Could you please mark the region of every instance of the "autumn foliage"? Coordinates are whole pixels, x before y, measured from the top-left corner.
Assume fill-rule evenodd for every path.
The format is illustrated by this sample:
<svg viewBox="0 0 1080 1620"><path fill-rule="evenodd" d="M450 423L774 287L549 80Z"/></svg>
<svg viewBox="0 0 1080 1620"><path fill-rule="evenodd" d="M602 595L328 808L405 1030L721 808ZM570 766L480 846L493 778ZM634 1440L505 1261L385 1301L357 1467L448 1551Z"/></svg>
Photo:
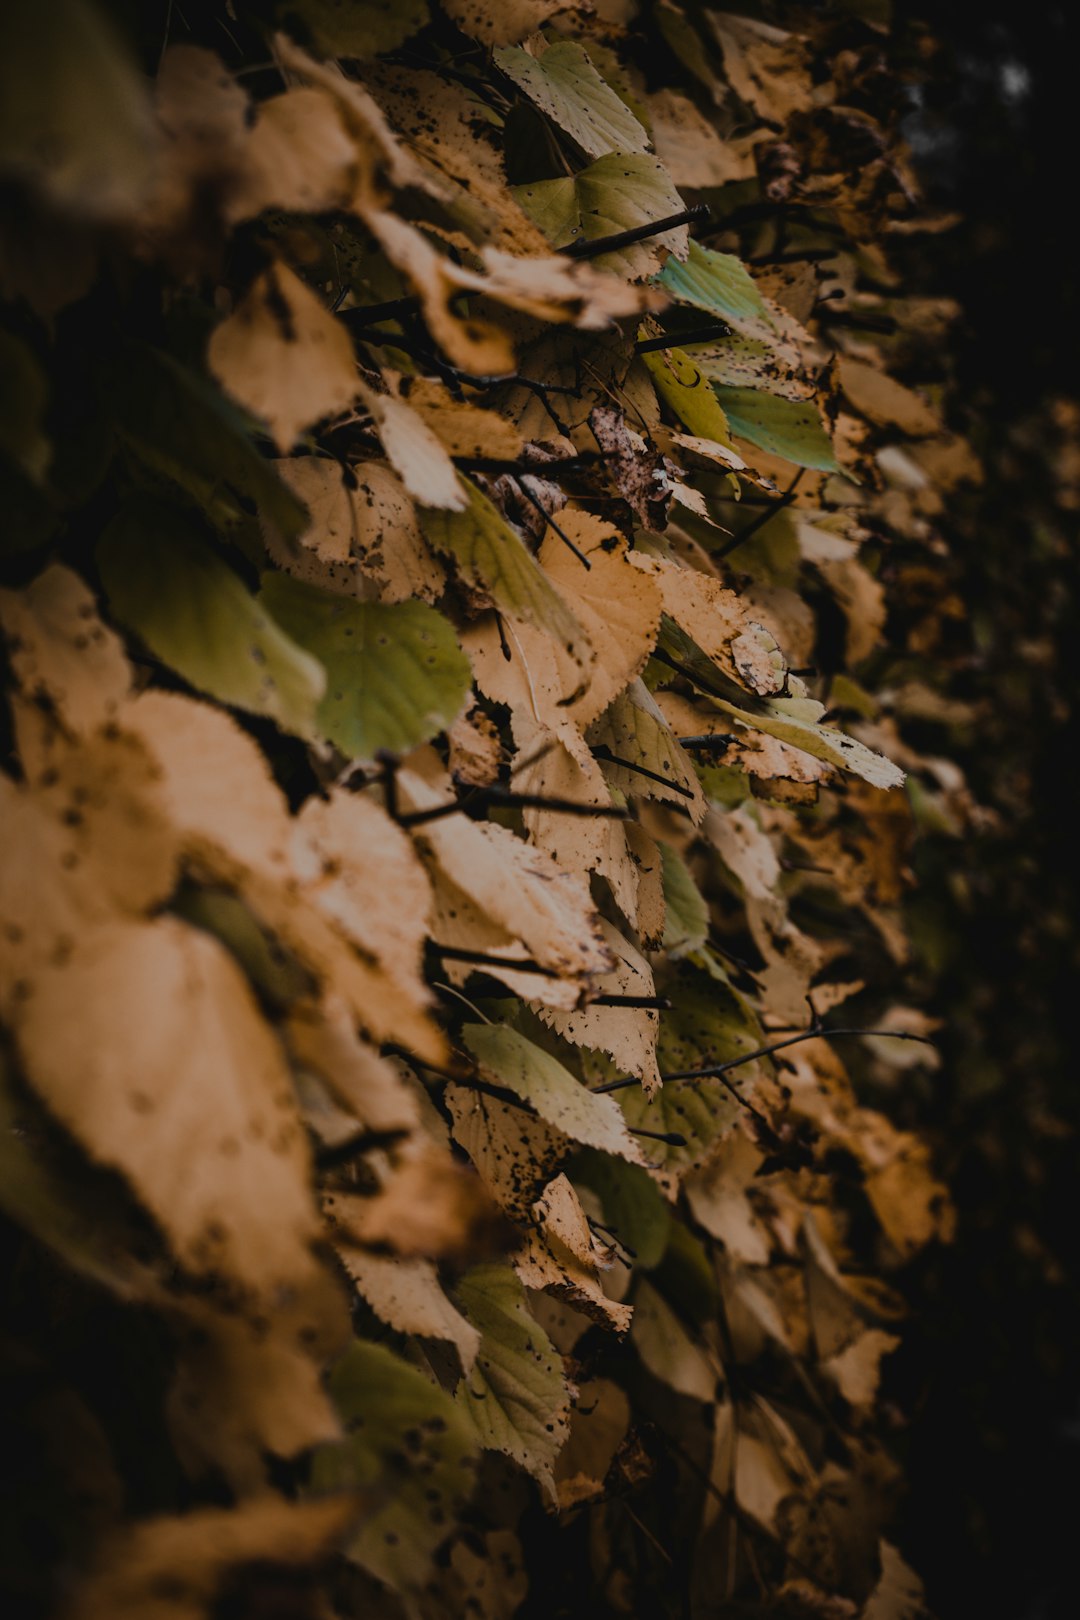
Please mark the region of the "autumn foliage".
<svg viewBox="0 0 1080 1620"><path fill-rule="evenodd" d="M924 1143L866 1100L933 1056L927 1020L895 993L909 952L903 910L913 832L974 814L957 768L906 741L902 721L930 701L889 641L890 588L914 601L919 567L890 572L890 537L932 553L942 501L979 466L906 370L946 337L950 308L907 296L889 262L890 237L920 227L917 188L896 138L885 5L722 10L625 0L301 0L147 8L18 0L3 9L0 135L0 433L7 691L0 913L6 1356L29 1479L5 1579L28 1614L183 1620L224 1612L307 1616L774 1615L889 1619L921 1613L920 1584L889 1537L901 1480L879 1383L905 1328L891 1273L950 1232L951 1208ZM929 601L908 650L952 609Z"/></svg>

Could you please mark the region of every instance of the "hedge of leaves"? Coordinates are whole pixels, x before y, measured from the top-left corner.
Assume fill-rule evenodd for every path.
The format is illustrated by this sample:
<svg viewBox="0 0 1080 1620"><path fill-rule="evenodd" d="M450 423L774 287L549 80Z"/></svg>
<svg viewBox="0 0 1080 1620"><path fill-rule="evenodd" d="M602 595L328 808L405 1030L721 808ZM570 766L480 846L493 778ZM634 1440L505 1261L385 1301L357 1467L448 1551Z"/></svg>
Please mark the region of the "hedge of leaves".
<svg viewBox="0 0 1080 1620"><path fill-rule="evenodd" d="M888 260L889 234L921 224L895 128L883 5L733 15L690 3L313 0L150 7L19 0L4 11L0 143L4 384L0 412L8 732L1 876L3 1184L16 1438L31 1459L10 1583L32 1612L77 1616L326 1615L915 1615L919 1583L887 1537L900 1480L877 1391L904 1312L888 1274L949 1232L950 1206L921 1141L864 1103L845 1060L893 1085L926 1054L926 1019L895 1001L909 949L901 916L915 825L956 827L971 810L956 768L903 742L897 723L939 702L887 644L892 537L904 538L907 604L945 496L979 469L928 391L897 374L946 337L950 309L906 294Z"/></svg>

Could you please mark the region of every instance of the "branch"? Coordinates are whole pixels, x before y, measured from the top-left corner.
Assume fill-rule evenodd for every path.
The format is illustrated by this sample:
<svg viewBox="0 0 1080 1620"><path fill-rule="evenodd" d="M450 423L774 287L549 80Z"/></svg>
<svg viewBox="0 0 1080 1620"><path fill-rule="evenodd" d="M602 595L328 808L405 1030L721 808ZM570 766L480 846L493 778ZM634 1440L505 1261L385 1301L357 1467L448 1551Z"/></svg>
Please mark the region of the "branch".
<svg viewBox="0 0 1080 1620"><path fill-rule="evenodd" d="M623 768L657 782L688 798L693 798L693 790L643 766L613 754L606 746L601 744L593 748L594 757L599 760Z"/></svg>
<svg viewBox="0 0 1080 1620"><path fill-rule="evenodd" d="M635 351L640 354L676 347L683 349L691 345L708 343L731 336L733 330L727 323L719 322L700 328L694 328L683 333L673 332L640 341L635 344Z"/></svg>
<svg viewBox="0 0 1080 1620"><path fill-rule="evenodd" d="M660 1077L665 1084L682 1083L712 1078L722 1080L729 1071L799 1043L820 1037L827 1039L856 1036L874 1036L910 1040L932 1046L936 1043L927 1037L904 1031L869 1028L828 1028L813 1026L798 1034L756 1049L732 1060L694 1070L664 1074ZM605 1083L593 1089L597 1093L608 1093L639 1084L635 1076Z"/></svg>
<svg viewBox="0 0 1080 1620"><path fill-rule="evenodd" d="M576 259L587 259L618 250L685 224L706 224L710 217L709 205L699 204L652 222L606 236L590 240L579 238L558 250L562 255Z"/></svg>
<svg viewBox="0 0 1080 1620"><path fill-rule="evenodd" d="M793 502L798 485L807 469L799 468L788 487L778 499L770 504L753 520L713 553L714 558L724 559L735 549L747 541L784 508Z"/></svg>

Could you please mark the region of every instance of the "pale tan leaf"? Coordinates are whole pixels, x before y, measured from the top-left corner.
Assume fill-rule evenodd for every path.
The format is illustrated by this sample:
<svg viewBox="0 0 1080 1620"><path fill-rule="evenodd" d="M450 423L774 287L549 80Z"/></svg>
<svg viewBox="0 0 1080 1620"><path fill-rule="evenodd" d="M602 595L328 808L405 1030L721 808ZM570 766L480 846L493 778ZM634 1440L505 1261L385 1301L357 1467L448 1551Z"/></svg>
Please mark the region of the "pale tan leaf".
<svg viewBox="0 0 1080 1620"><path fill-rule="evenodd" d="M358 462L346 475L340 465L328 458L311 456L278 461L277 471L309 508L310 523L296 545L285 541L264 516L264 534L271 557L283 569L307 582L352 595L367 596L372 581L382 602L397 603L416 597L435 603L445 590L445 571L422 537L413 503L395 473L379 462Z"/></svg>
<svg viewBox="0 0 1080 1620"><path fill-rule="evenodd" d="M722 1402L716 1410L711 1479L724 1498L733 1492L740 1509L768 1531L777 1530L778 1511L784 1499L796 1493L810 1473L810 1466L792 1430L765 1401L758 1398L753 1404ZM706 1507L706 1520L716 1517L717 1505L714 1501Z"/></svg>
<svg viewBox="0 0 1080 1620"><path fill-rule="evenodd" d="M261 103L244 149L244 176L231 195L227 211L230 222L241 222L271 208L294 212L318 213L345 206L355 191L358 159L357 146L342 122L339 106L324 89L298 86Z"/></svg>
<svg viewBox="0 0 1080 1620"><path fill-rule="evenodd" d="M564 1038L576 1044L607 1053L620 1068L641 1078L645 1095L652 1095L661 1084L656 1058L656 1043L659 1030L659 1013L652 1008L632 1009L627 1007L586 1005L571 1012L563 1012L549 1008L541 1008L541 1018ZM634 946L608 922L602 921L603 936L616 965L614 971L597 976L595 990L605 995L656 996L651 966Z"/></svg>
<svg viewBox="0 0 1080 1620"><path fill-rule="evenodd" d="M280 261L260 274L234 309L213 331L207 350L208 367L227 393L264 421L280 451L289 451L302 431L320 419L345 409L356 396L358 385L355 356L349 333L298 276Z"/></svg>
<svg viewBox="0 0 1080 1620"><path fill-rule="evenodd" d="M180 1516L143 1519L103 1544L93 1568L62 1606L62 1620L202 1620L214 1612L217 1598L232 1570L253 1565L275 1565L292 1570L318 1565L336 1551L367 1505L361 1493L349 1492L318 1500L295 1503L269 1494L228 1508L199 1508Z"/></svg>
<svg viewBox="0 0 1080 1620"><path fill-rule="evenodd" d="M317 1222L308 1186L309 1156L282 1050L260 1015L244 975L216 940L169 917L144 924L115 924L84 933L67 958L37 972L18 1008L14 1032L24 1070L49 1107L95 1158L122 1171L165 1231L180 1262L198 1274L221 1272L246 1290L269 1297L281 1283L308 1275Z"/></svg>
<svg viewBox="0 0 1080 1620"><path fill-rule="evenodd" d="M771 1251L767 1230L747 1196L747 1188L765 1156L741 1131L733 1131L723 1140L705 1166L690 1173L682 1183L695 1220L723 1244L726 1251L737 1259L753 1265L766 1265Z"/></svg>
<svg viewBox="0 0 1080 1620"><path fill-rule="evenodd" d="M434 1264L427 1259L378 1256L349 1245L340 1245L338 1251L349 1276L380 1319L399 1332L444 1340L454 1344L459 1353L463 1370L468 1374L474 1365L480 1341L479 1332L462 1316L443 1290Z"/></svg>
<svg viewBox="0 0 1080 1620"><path fill-rule="evenodd" d="M370 1153L365 1166L378 1183L372 1191L333 1190L323 1194L322 1205L337 1244L386 1252L409 1259L450 1257L459 1260L488 1245L499 1223L493 1220L493 1206L481 1181L443 1146L418 1133L387 1153Z"/></svg>
<svg viewBox="0 0 1080 1620"><path fill-rule="evenodd" d="M519 431L499 413L453 397L444 383L432 378L420 377L411 380L408 390L408 403L434 433L450 456L514 461L521 455L524 441Z"/></svg>
<svg viewBox="0 0 1080 1620"><path fill-rule="evenodd" d="M527 1225L533 1206L556 1166L572 1151L567 1137L535 1115L476 1090L452 1083L444 1089L444 1102L452 1117L454 1139L468 1156L492 1197L510 1217Z"/></svg>
<svg viewBox="0 0 1080 1620"><path fill-rule="evenodd" d="M882 1359L898 1347L901 1341L897 1336L876 1328L871 1328L836 1355L822 1362L822 1371L835 1385L845 1400L858 1410L868 1411L872 1408L880 1382L880 1366Z"/></svg>
<svg viewBox="0 0 1080 1620"><path fill-rule="evenodd" d="M341 1001L330 997L321 1004L299 1003L291 1012L282 1029L292 1061L298 1069L316 1074L363 1127L374 1133L412 1132L419 1123L417 1100L397 1068L357 1035L347 1008Z"/></svg>
<svg viewBox="0 0 1080 1620"><path fill-rule="evenodd" d="M874 365L848 356L840 356L838 363L840 385L851 404L877 425L897 427L903 432L918 437L941 433L943 425L940 416L923 397Z"/></svg>
<svg viewBox="0 0 1080 1620"><path fill-rule="evenodd" d="M753 136L736 140L725 140L691 100L679 91L665 87L651 92L648 103L655 148L677 186L691 188L711 187L754 178L756 172L752 149Z"/></svg>
<svg viewBox="0 0 1080 1620"><path fill-rule="evenodd" d="M726 12L708 12L707 17L722 51L727 78L738 95L764 120L782 125L795 113L808 112L812 106L812 89L803 42L795 35L756 20Z"/></svg>
<svg viewBox="0 0 1080 1620"><path fill-rule="evenodd" d="M410 404L391 393L379 394L359 381L356 388L374 419L386 455L411 496L426 506L462 512L468 504L467 495L458 478L450 457L437 436Z"/></svg>
<svg viewBox="0 0 1080 1620"><path fill-rule="evenodd" d="M100 622L93 594L78 576L64 565L52 564L22 591L0 590L0 619L14 676L27 698L46 698L66 727L77 735L113 719L130 690L131 671L119 637Z"/></svg>
<svg viewBox="0 0 1080 1620"><path fill-rule="evenodd" d="M585 1213L572 1186L563 1174L551 1182L532 1210L535 1225L523 1249L513 1258L517 1275L527 1287L567 1301L592 1320L622 1335L632 1321L632 1308L606 1297L598 1273L610 1264L610 1252L594 1240Z"/></svg>
<svg viewBox="0 0 1080 1620"><path fill-rule="evenodd" d="M564 976L581 979L606 971L612 961L584 879L562 871L548 852L527 845L506 828L456 815L425 823L414 831L420 849L489 919L525 945L541 966ZM411 757L411 767L397 772L399 794L410 809L421 810L440 804L450 796L450 785L441 771L422 777L425 756L419 752Z"/></svg>
<svg viewBox="0 0 1080 1620"><path fill-rule="evenodd" d="M896 1548L882 1539L878 1544L881 1572L881 1576L861 1613L861 1620L924 1620L928 1613L922 1582L906 1563Z"/></svg>

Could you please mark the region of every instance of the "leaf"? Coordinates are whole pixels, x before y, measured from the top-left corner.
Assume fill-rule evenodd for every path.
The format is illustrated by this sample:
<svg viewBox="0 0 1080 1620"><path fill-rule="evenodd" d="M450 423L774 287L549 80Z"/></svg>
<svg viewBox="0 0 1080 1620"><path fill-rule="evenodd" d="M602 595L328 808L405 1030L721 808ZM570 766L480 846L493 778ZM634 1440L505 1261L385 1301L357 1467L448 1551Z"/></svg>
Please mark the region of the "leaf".
<svg viewBox="0 0 1080 1620"><path fill-rule="evenodd" d="M459 1283L456 1292L459 1305L481 1335L480 1351L473 1372L458 1385L454 1400L485 1449L503 1452L533 1474L550 1500L556 1496L552 1466L567 1437L569 1426L569 1398L560 1358L527 1308L524 1288L509 1266L491 1265L473 1268Z"/></svg>
<svg viewBox="0 0 1080 1620"><path fill-rule="evenodd" d="M235 1590L234 1573L249 1566L269 1566L293 1572L321 1564L336 1551L346 1533L368 1508L365 1498L353 1492L321 1501L289 1502L271 1494L228 1507L195 1508L179 1516L142 1519L107 1538L98 1551L94 1565L65 1600L65 1620L101 1620L106 1615L118 1620L201 1620L215 1612L221 1592ZM289 1586L290 1576L276 1578Z"/></svg>
<svg viewBox="0 0 1080 1620"><path fill-rule="evenodd" d="M288 10L299 17L310 31L319 50L327 57L366 58L395 50L426 24L429 18L427 0L289 0Z"/></svg>
<svg viewBox="0 0 1080 1620"><path fill-rule="evenodd" d="M786 399L758 388L729 387L716 385L713 390L734 435L797 465L829 471L837 469L838 463L819 411L814 402Z"/></svg>
<svg viewBox="0 0 1080 1620"><path fill-rule="evenodd" d="M87 221L134 221L145 198L152 175L156 144L152 113L143 78L122 37L98 7L83 0L59 0L45 13L30 0L7 0L0 37L0 171L40 190L54 208Z"/></svg>
<svg viewBox="0 0 1080 1620"><path fill-rule="evenodd" d="M463 1148L494 1200L513 1219L528 1223L535 1200L540 1196L554 1169L568 1155L569 1143L562 1133L522 1109L462 1085L449 1084L442 1097L451 1117L454 1139Z"/></svg>
<svg viewBox="0 0 1080 1620"><path fill-rule="evenodd" d="M907 1564L895 1547L882 1538L878 1543L881 1576L870 1595L861 1614L861 1620L923 1620L928 1613L925 1601L923 1584Z"/></svg>
<svg viewBox="0 0 1080 1620"><path fill-rule="evenodd" d="M316 213L346 206L355 188L358 157L356 145L343 123L338 105L323 89L301 85L260 103L244 151L244 173L227 205L230 223L250 219L269 209Z"/></svg>
<svg viewBox="0 0 1080 1620"><path fill-rule="evenodd" d="M461 1036L486 1078L514 1092L533 1107L540 1116L572 1140L636 1163L642 1163L640 1149L626 1129L625 1119L612 1097L596 1096L551 1055L507 1025L465 1024Z"/></svg>
<svg viewBox="0 0 1080 1620"><path fill-rule="evenodd" d="M557 15L570 9L570 0L444 0L442 8L460 27L463 32L487 45L516 44L527 36L535 33Z"/></svg>
<svg viewBox="0 0 1080 1620"><path fill-rule="evenodd" d="M764 1044L758 1023L740 996L719 982L684 966L671 994L672 1010L661 1013L657 1058L662 1073L679 1073L723 1062ZM716 1143L728 1134L740 1112L739 1103L718 1078L667 1083L651 1098L631 1087L617 1093L629 1125L653 1131L674 1132L686 1139L683 1145L649 1141L649 1160L659 1168L661 1188L670 1192L684 1171L705 1161ZM736 1091L743 1090L756 1071L751 1064L731 1075Z"/></svg>
<svg viewBox="0 0 1080 1620"><path fill-rule="evenodd" d="M452 558L460 578L486 593L496 607L513 619L548 631L577 665L587 664L591 651L576 618L519 537L484 494L471 481L461 478L468 506L461 512L422 508L419 516L430 545Z"/></svg>
<svg viewBox="0 0 1080 1620"><path fill-rule="evenodd" d="M813 104L811 81L807 70L805 48L798 36L754 19L725 12L708 12L708 20L723 53L725 72L736 93L765 120L781 124L794 114L809 111Z"/></svg>
<svg viewBox="0 0 1080 1620"><path fill-rule="evenodd" d="M613 151L571 176L512 187L514 197L557 249L577 240L593 241L663 219L683 210L683 202L659 159L644 153ZM687 226L677 226L639 243L598 255L592 262L597 269L610 270L632 280L644 279L658 269L663 250L682 259L688 250Z"/></svg>
<svg viewBox="0 0 1080 1620"><path fill-rule="evenodd" d="M284 729L311 736L327 679L320 664L283 632L237 577L204 543L197 530L173 509L143 500L132 500L110 524L98 545L97 561L112 611L151 651L198 689L224 702L275 719Z"/></svg>
<svg viewBox="0 0 1080 1620"><path fill-rule="evenodd" d="M557 1460L555 1471L560 1507L565 1510L601 1495L607 1474L631 1423L631 1407L625 1392L611 1380L599 1378L589 1380L579 1386L579 1394L572 1411L570 1439Z"/></svg>
<svg viewBox="0 0 1080 1620"><path fill-rule="evenodd" d="M286 540L295 539L307 526L308 516L302 501L276 475L275 464L258 453L242 414L207 380L167 353L144 345L126 345L107 374L106 398L116 412L120 429L142 459L195 496L213 522L235 524L246 512L240 501L255 503Z"/></svg>
<svg viewBox="0 0 1080 1620"><path fill-rule="evenodd" d="M0 590L0 621L7 643L7 652L15 678L27 698L47 701L70 732L82 735L114 718L130 689L131 671L119 637L100 622L93 595L80 577L63 565L53 563L20 592Z"/></svg>
<svg viewBox="0 0 1080 1620"><path fill-rule="evenodd" d="M267 424L272 438L282 452L290 450L303 430L350 405L358 391L355 356L349 334L298 276L280 261L259 275L230 315L213 330L207 350L208 367L227 393Z"/></svg>
<svg viewBox="0 0 1080 1620"><path fill-rule="evenodd" d="M631 1332L632 1343L647 1368L653 1375L678 1393L694 1400L713 1405L720 1374L702 1347L691 1338L683 1324L664 1299L650 1283L642 1279L637 1282L634 1294L634 1316Z"/></svg>
<svg viewBox="0 0 1080 1620"><path fill-rule="evenodd" d="M669 348L645 353L642 357L661 397L693 437L719 445L722 450L734 453L729 422L715 392L699 367L685 351L673 345Z"/></svg>
<svg viewBox="0 0 1080 1620"><path fill-rule="evenodd" d="M557 727L567 715L582 727L588 726L643 669L655 642L660 623L661 601L657 585L635 566L624 539L614 527L587 513L565 507L558 517L559 526L591 563L588 571L554 533L547 536L538 554L545 573L572 608L595 654L588 683L582 690L579 664L553 638L527 626L518 626L507 642L512 656L507 661L494 623L480 621L464 637L481 689L514 708L535 712L546 725Z"/></svg>
<svg viewBox="0 0 1080 1620"><path fill-rule="evenodd" d="M387 1257L366 1252L353 1246L340 1246L339 1253L351 1279L380 1319L399 1332L444 1340L452 1343L457 1347L465 1374L471 1373L480 1344L480 1333L460 1315L443 1290L434 1263L424 1258Z"/></svg>
<svg viewBox="0 0 1080 1620"><path fill-rule="evenodd" d="M410 404L391 393L380 394L358 382L357 389L373 417L386 454L405 487L415 499L428 507L464 511L468 504L467 494L448 454L436 434Z"/></svg>
<svg viewBox="0 0 1080 1620"><path fill-rule="evenodd" d="M276 573L266 573L258 600L292 640L314 657L326 672L326 691L315 714L319 730L349 758L373 761L382 750L403 754L447 728L461 711L472 682L471 669L448 621L426 604L415 601L387 604L354 601Z"/></svg>
<svg viewBox="0 0 1080 1620"><path fill-rule="evenodd" d="M667 1204L647 1170L605 1154L587 1150L576 1155L567 1171L575 1184L587 1186L600 1198L605 1222L619 1242L632 1255L636 1270L651 1270L661 1261L668 1243L671 1215Z"/></svg>
<svg viewBox="0 0 1080 1620"><path fill-rule="evenodd" d="M515 1271L526 1287L568 1302L585 1316L617 1334L624 1334L631 1323L632 1307L606 1296L598 1273L611 1267L613 1251L594 1236L579 1198L565 1175L558 1175L547 1187L532 1209L533 1228L523 1249L514 1258Z"/></svg>
<svg viewBox="0 0 1080 1620"><path fill-rule="evenodd" d="M534 43L532 52L515 47L497 48L493 54L496 65L529 97L539 110L554 121L584 153L596 159L610 152L645 153L648 147L648 133L616 92L605 82L580 44L561 40L539 51Z"/></svg>
<svg viewBox="0 0 1080 1620"><path fill-rule="evenodd" d="M762 338L773 334L773 323L770 313L756 284L743 263L735 255L713 251L692 240L685 262L673 257L668 259L657 281L678 302L702 309L716 315L745 336Z"/></svg>
<svg viewBox="0 0 1080 1620"><path fill-rule="evenodd" d="M584 979L605 971L612 961L584 880L560 869L548 852L528 846L507 829L493 823L477 823L457 814L417 826L414 836L431 861L489 919L524 944L540 966L559 978ZM441 773L435 778L439 785L424 779L415 768L397 772L398 788L404 802L418 811L444 803L450 786Z"/></svg>
<svg viewBox="0 0 1080 1620"><path fill-rule="evenodd" d="M426 1584L434 1551L447 1538L472 1493L478 1447L471 1426L454 1401L429 1379L384 1346L356 1339L330 1375L330 1392L347 1431L344 1445L319 1451L313 1463L312 1482L316 1490L342 1489L378 1492L383 1501L347 1546L348 1556L397 1591L410 1592Z"/></svg>
<svg viewBox="0 0 1080 1620"><path fill-rule="evenodd" d="M693 822L699 821L705 812L705 802L693 763L672 732L656 702L642 681L636 679L589 728L588 739L599 757L607 780L622 793L669 802L686 808Z"/></svg>
<svg viewBox="0 0 1080 1620"><path fill-rule="evenodd" d="M235 962L215 940L168 917L147 924L119 923L85 933L66 958L36 973L17 1015L14 1033L24 1070L51 1110L95 1158L122 1171L164 1230L181 1264L201 1275L222 1272L241 1288L269 1299L281 1284L307 1275L318 1225L308 1189L308 1154L282 1054Z"/></svg>
<svg viewBox="0 0 1080 1620"><path fill-rule="evenodd" d="M708 908L685 861L675 848L661 840L659 844L662 860L665 918L663 948L674 958L696 951L706 942L710 923Z"/></svg>
<svg viewBox="0 0 1080 1620"><path fill-rule="evenodd" d="M587 1005L571 1012L545 1008L541 1010L542 1019L564 1038L576 1044L607 1053L620 1068L640 1077L644 1093L651 1096L660 1084L655 1053L659 1013L652 1008L632 1009L626 1007ZM655 987L650 964L619 931L604 920L603 933L616 964L614 971L599 976L595 982L596 992L608 996L655 997Z"/></svg>
<svg viewBox="0 0 1080 1620"><path fill-rule="evenodd" d="M446 587L445 572L421 535L413 504L393 470L378 462L361 462L347 469L326 457L308 456L286 459L277 464L283 481L304 503L310 516L295 545L281 534L269 516L264 517L263 535L274 564L299 579L345 595L366 598L372 593L365 581L374 581L378 600L395 603L416 597L429 602L437 601Z"/></svg>
<svg viewBox="0 0 1080 1620"><path fill-rule="evenodd" d="M846 734L790 711L783 700L764 701L754 711L738 707L719 697L712 697L713 706L751 729L762 732L828 763L852 772L877 787L885 789L901 786L906 774L890 761Z"/></svg>

